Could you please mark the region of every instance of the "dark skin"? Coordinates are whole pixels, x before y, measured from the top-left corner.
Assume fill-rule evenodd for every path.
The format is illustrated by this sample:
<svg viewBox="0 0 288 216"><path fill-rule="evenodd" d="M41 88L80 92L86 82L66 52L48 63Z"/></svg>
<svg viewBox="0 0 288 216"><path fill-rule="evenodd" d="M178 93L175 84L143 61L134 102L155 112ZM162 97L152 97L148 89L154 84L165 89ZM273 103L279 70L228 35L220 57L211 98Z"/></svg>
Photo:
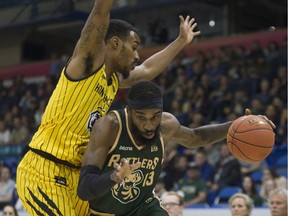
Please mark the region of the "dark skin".
<svg viewBox="0 0 288 216"><path fill-rule="evenodd" d="M194 37L200 34L200 31L194 31L197 25L194 18L179 16L180 21L179 30L179 35L175 40L162 50L156 53L146 60L142 64L135 66L139 60L138 48L141 42L139 36L135 32L131 31L127 38L121 39L116 36L111 37L108 41L105 41L105 36L109 25L110 15L110 11L113 4L113 0L95 0L95 3L82 31L79 39L74 50L69 63L67 66L66 72L71 79L78 80L87 77L90 73L94 72L104 64L106 67L105 69L107 80L109 80L113 73L119 74L120 88L127 88L140 81L141 80L152 80L162 72L182 49L192 41ZM124 73L130 73L130 76L126 79L124 79Z"/></svg>
<svg viewBox="0 0 288 216"><path fill-rule="evenodd" d="M133 123L141 133L143 137L148 140L154 137L156 128L160 125L160 130L164 143L176 143L190 149L212 144L225 139L228 130L232 122L230 122L219 124L208 125L192 129L181 125L177 119L171 113L163 112L160 108L152 109L131 110L132 109L127 108L128 116L128 124L131 131L131 123L133 120ZM101 118L94 124L91 135L90 141L84 154L82 166L89 165L93 165L102 169L109 151L119 134L119 123L116 115L112 112L111 112L105 116ZM124 157L119 164L115 162L114 167L115 169L111 176L112 180L118 183L122 183L125 177L131 174L134 170L139 168L141 164L138 162L134 164L130 164ZM276 126L265 116L261 116L274 127ZM140 148L144 148L145 146L137 144L137 139L133 137L136 145ZM246 109L245 111L245 115L251 115L250 110Z"/></svg>

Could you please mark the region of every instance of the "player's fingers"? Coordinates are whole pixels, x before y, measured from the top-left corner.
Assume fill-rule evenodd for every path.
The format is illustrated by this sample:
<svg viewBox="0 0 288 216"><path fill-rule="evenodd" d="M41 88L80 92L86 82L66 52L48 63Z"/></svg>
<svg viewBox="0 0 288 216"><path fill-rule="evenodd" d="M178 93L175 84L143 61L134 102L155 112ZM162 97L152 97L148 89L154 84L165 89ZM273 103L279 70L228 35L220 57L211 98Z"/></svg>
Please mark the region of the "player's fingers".
<svg viewBox="0 0 288 216"><path fill-rule="evenodd" d="M132 172L140 167L141 163L142 162L138 162L136 163L131 165L130 170L131 168L131 172Z"/></svg>
<svg viewBox="0 0 288 216"><path fill-rule="evenodd" d="M196 18L191 18L189 21L189 26L193 25L191 24L194 23L195 19Z"/></svg>
<svg viewBox="0 0 288 216"><path fill-rule="evenodd" d="M118 171L122 168L121 167L118 163L114 163L113 166L113 168L117 171Z"/></svg>
<svg viewBox="0 0 288 216"><path fill-rule="evenodd" d="M275 124L265 116L263 115L259 115L259 116L268 122L272 127L272 128L276 128Z"/></svg>
<svg viewBox="0 0 288 216"><path fill-rule="evenodd" d="M191 15L188 15L185 20L185 22L189 22L190 16Z"/></svg>
<svg viewBox="0 0 288 216"><path fill-rule="evenodd" d="M251 113L249 109L247 107L245 110L245 115L251 115Z"/></svg>
<svg viewBox="0 0 288 216"><path fill-rule="evenodd" d="M191 27L192 31L193 30L196 28L197 24L198 23L194 23Z"/></svg>
<svg viewBox="0 0 288 216"><path fill-rule="evenodd" d="M181 14L179 17L180 21L180 23L183 23L184 22L184 18Z"/></svg>
<svg viewBox="0 0 288 216"><path fill-rule="evenodd" d="M120 160L122 167L123 165L128 163L128 160L125 158L123 158Z"/></svg>

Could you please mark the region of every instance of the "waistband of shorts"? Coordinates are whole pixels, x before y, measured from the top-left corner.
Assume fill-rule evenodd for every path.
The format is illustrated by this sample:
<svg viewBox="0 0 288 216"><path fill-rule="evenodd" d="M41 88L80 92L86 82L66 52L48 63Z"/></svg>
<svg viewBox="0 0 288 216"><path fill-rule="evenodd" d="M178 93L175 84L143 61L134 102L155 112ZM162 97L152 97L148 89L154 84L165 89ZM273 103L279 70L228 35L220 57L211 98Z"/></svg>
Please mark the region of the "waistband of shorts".
<svg viewBox="0 0 288 216"><path fill-rule="evenodd" d="M67 161L62 160L46 152L42 151L38 149L36 149L30 148L31 151L39 155L44 158L54 162L57 163L67 166L71 168L75 168L80 169L80 166L77 166Z"/></svg>

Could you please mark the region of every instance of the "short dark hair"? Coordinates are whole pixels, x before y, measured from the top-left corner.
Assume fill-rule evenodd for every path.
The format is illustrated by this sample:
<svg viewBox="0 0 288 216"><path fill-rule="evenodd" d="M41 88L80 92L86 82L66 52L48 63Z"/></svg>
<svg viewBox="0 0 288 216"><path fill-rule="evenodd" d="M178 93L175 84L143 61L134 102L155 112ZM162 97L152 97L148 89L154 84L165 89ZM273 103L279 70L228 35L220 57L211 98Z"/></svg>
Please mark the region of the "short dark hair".
<svg viewBox="0 0 288 216"><path fill-rule="evenodd" d="M122 40L126 40L130 33L130 31L131 31L135 32L140 38L140 35L138 29L129 23L123 20L117 19L111 19L109 23L108 29L106 33L105 40L106 41L110 39L114 36L116 36L120 38Z"/></svg>
<svg viewBox="0 0 288 216"><path fill-rule="evenodd" d="M128 94L128 98L129 100L138 101L148 101L150 100L163 98L162 93L160 87L156 84L152 82L148 81L142 81L137 83L131 87Z"/></svg>

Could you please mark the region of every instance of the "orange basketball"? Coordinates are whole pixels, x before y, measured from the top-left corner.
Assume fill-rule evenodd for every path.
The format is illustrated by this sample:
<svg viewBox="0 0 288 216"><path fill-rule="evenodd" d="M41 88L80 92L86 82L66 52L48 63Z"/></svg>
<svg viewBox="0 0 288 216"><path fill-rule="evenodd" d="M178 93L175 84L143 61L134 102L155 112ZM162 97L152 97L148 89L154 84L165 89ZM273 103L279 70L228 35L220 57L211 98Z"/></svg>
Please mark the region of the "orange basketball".
<svg viewBox="0 0 288 216"><path fill-rule="evenodd" d="M261 117L254 115L247 115L249 116L244 116L237 119L233 122L228 131L227 136L227 144L230 151L232 155L236 158L241 161L250 162L255 162L263 160L270 154L273 148L275 139L275 135L273 129L269 123Z"/></svg>

